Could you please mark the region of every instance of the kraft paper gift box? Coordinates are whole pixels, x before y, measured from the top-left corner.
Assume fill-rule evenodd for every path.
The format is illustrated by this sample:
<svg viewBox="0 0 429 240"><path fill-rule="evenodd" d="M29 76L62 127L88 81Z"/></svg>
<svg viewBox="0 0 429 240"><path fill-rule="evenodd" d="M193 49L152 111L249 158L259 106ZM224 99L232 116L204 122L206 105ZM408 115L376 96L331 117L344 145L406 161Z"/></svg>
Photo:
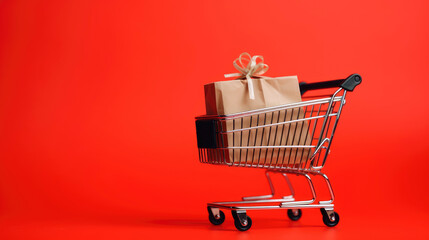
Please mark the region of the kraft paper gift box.
<svg viewBox="0 0 429 240"><path fill-rule="evenodd" d="M251 147L246 149L229 149L224 151L224 156L228 163L235 163L260 165L271 164L274 166L286 166L299 164L308 159L309 149L286 148L252 148L252 146L273 146L296 145L310 145L311 140L308 123L303 121L294 123L278 125L279 126L266 127L226 134L222 140L224 147ZM254 99L249 99L249 88L247 79L241 79L211 83L204 86L207 115L226 115L264 108L300 102L301 98L297 76L289 76L276 78L266 77L253 77L249 80L253 82ZM293 120L305 117L304 108L295 108L287 110L277 111L273 113L248 116L234 120L228 120L224 122L222 127L224 131L259 126Z"/></svg>

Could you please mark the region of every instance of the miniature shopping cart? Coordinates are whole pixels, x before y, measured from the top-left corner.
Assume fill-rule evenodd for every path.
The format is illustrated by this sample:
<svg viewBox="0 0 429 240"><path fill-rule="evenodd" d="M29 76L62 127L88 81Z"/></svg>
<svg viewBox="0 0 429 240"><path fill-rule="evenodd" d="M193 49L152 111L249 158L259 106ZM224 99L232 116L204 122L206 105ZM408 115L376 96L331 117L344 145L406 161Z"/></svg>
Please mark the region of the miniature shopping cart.
<svg viewBox="0 0 429 240"><path fill-rule="evenodd" d="M196 117L196 123L199 157L200 162L205 163L235 167L261 168L266 170L265 174L272 194L260 196L243 197L241 201L219 202L207 203L210 222L215 225L221 225L225 219L225 214L219 209L227 209L231 210L235 226L239 231L247 231L252 225L252 219L246 214L247 210L287 209L287 214L290 219L296 221L303 215L301 209L310 208L319 208L322 214L324 224L330 227L336 226L339 221L339 215L334 210L334 193L327 175L321 172L326 163L336 128L344 105L347 92L352 90L363 81L359 74L354 74L345 79L313 83L300 83L301 95L312 90L338 88L334 93L324 97L313 97L313 99L291 104L249 111L230 115L212 116L207 115ZM312 194L312 199L295 201L295 192L287 174L292 174L305 177ZM275 190L269 174L277 173L283 175L292 195L274 199ZM310 176L321 176L329 189L330 199L316 202L316 192Z"/></svg>

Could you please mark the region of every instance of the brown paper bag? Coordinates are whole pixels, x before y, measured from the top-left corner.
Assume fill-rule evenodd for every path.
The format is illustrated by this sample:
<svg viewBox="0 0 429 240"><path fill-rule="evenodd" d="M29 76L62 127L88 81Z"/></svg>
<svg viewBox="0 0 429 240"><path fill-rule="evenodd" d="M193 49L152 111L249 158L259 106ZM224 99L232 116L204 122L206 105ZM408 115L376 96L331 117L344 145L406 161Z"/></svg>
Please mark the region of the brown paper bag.
<svg viewBox="0 0 429 240"><path fill-rule="evenodd" d="M300 163L308 159L309 149L285 148L258 148L258 146L309 145L311 141L307 122L299 122L268 127L263 127L230 133L224 135L220 144L226 147L249 147L240 149L228 149L223 152L224 157L228 162L245 164L260 165L282 166L296 164ZM249 99L247 80L237 80L217 82L205 85L206 107L207 115L225 115L263 108L277 106L301 101L298 81L296 76L289 77L269 78L268 77L254 78L253 83L255 99ZM227 131L278 123L303 118L305 114L302 108L297 108L264 114L248 116L233 120L228 120L222 123L222 128Z"/></svg>
<svg viewBox="0 0 429 240"><path fill-rule="evenodd" d="M289 76L285 77L272 78L266 77L253 77L252 81L254 90L255 99L250 99L247 80L237 80L223 81L211 83L204 86L205 91L206 111L207 115L225 115L263 108L277 106L301 101L301 98L297 76Z"/></svg>

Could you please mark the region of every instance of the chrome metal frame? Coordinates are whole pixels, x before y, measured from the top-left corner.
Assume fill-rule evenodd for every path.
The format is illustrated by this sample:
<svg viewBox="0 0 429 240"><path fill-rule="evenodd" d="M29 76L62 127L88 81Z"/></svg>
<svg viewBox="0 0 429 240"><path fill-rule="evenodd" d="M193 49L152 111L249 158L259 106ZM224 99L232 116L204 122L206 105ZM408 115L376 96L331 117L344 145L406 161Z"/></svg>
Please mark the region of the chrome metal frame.
<svg viewBox="0 0 429 240"><path fill-rule="evenodd" d="M195 119L200 120L214 120L216 124L216 134L217 148L199 148L199 158L201 163L205 163L235 167L266 168L265 174L270 188L270 194L258 196L243 197L241 201L212 202L207 204L214 216L219 216L219 209L227 209L236 211L240 220L246 219L246 210L291 209L316 208L324 209L332 221L334 205L334 192L328 177L321 172L326 163L327 159L345 100L347 90L340 88L329 98L325 98L312 100L229 115L219 116L201 116ZM306 177L313 199L295 201L295 191L287 174L291 174ZM269 174L282 174L287 182L291 195L275 198L275 189ZM311 176L322 176L327 186L330 194L330 199L316 201L317 197ZM284 136L283 131L288 128L284 145L281 138L279 145L269 145L272 138L275 143L279 127L282 127L280 138ZM258 129L265 136L263 131L269 131L267 145L257 144ZM287 145L290 135L293 143L295 138L305 137L304 144L298 145ZM239 151L239 159L230 159L231 151ZM297 160L297 154L301 149L301 153L308 151L308 158L303 159L304 154L301 154L301 159ZM225 143L226 136L233 136L232 146ZM250 118L250 126L243 126L243 121L245 117ZM291 154L286 154L287 149L295 152L295 159L291 160ZM247 131L247 144L243 144L243 135ZM248 144L253 132L255 144ZM232 123L233 129L226 129L227 122ZM303 134L303 124L307 124L307 132ZM292 135L288 134L293 125L295 131ZM279 161L280 151L283 151L283 159ZM272 158L274 151L277 151L277 159ZM299 136L297 134L298 124L301 124ZM286 119L287 112L291 112L290 119ZM252 125L253 118L257 118L256 125ZM261 152L265 150L265 157L261 157ZM266 156L271 149L271 158ZM284 120L279 118L284 112ZM293 117L296 111L298 111L297 117ZM273 136L271 135L273 127L275 130ZM235 143L235 139L240 139L239 143ZM277 121L272 120L277 115ZM306 141L309 135L311 140ZM251 160L248 159L251 154Z"/></svg>

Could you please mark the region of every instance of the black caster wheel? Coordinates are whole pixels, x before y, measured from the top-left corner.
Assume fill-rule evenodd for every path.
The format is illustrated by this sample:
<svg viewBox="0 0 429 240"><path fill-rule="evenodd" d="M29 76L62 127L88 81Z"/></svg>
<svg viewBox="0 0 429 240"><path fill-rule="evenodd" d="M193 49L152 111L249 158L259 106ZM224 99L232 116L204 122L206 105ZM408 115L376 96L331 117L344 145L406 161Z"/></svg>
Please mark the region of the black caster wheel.
<svg viewBox="0 0 429 240"><path fill-rule="evenodd" d="M324 216L326 215L326 210L322 208L319 209L323 217Z"/></svg>
<svg viewBox="0 0 429 240"><path fill-rule="evenodd" d="M337 212L335 212L334 211L333 216L328 216L328 215L326 211L327 210L321 209L324 224L329 227L333 227L337 225L339 223L340 219L340 218Z"/></svg>
<svg viewBox="0 0 429 240"><path fill-rule="evenodd" d="M288 209L287 212L288 217L293 221L295 221L299 220L302 216L302 210L300 209Z"/></svg>
<svg viewBox="0 0 429 240"><path fill-rule="evenodd" d="M209 221L214 225L221 225L225 220L225 215L220 209L219 212L219 216L215 217L212 212L210 207L206 208L208 209L209 215Z"/></svg>
<svg viewBox="0 0 429 240"><path fill-rule="evenodd" d="M250 217L248 216L246 216L247 218L245 226L242 225L240 221L236 212L236 211L233 210L232 213L232 215L234 219L234 224L237 229L237 230L242 231L246 231L250 229L252 225L252 221Z"/></svg>

